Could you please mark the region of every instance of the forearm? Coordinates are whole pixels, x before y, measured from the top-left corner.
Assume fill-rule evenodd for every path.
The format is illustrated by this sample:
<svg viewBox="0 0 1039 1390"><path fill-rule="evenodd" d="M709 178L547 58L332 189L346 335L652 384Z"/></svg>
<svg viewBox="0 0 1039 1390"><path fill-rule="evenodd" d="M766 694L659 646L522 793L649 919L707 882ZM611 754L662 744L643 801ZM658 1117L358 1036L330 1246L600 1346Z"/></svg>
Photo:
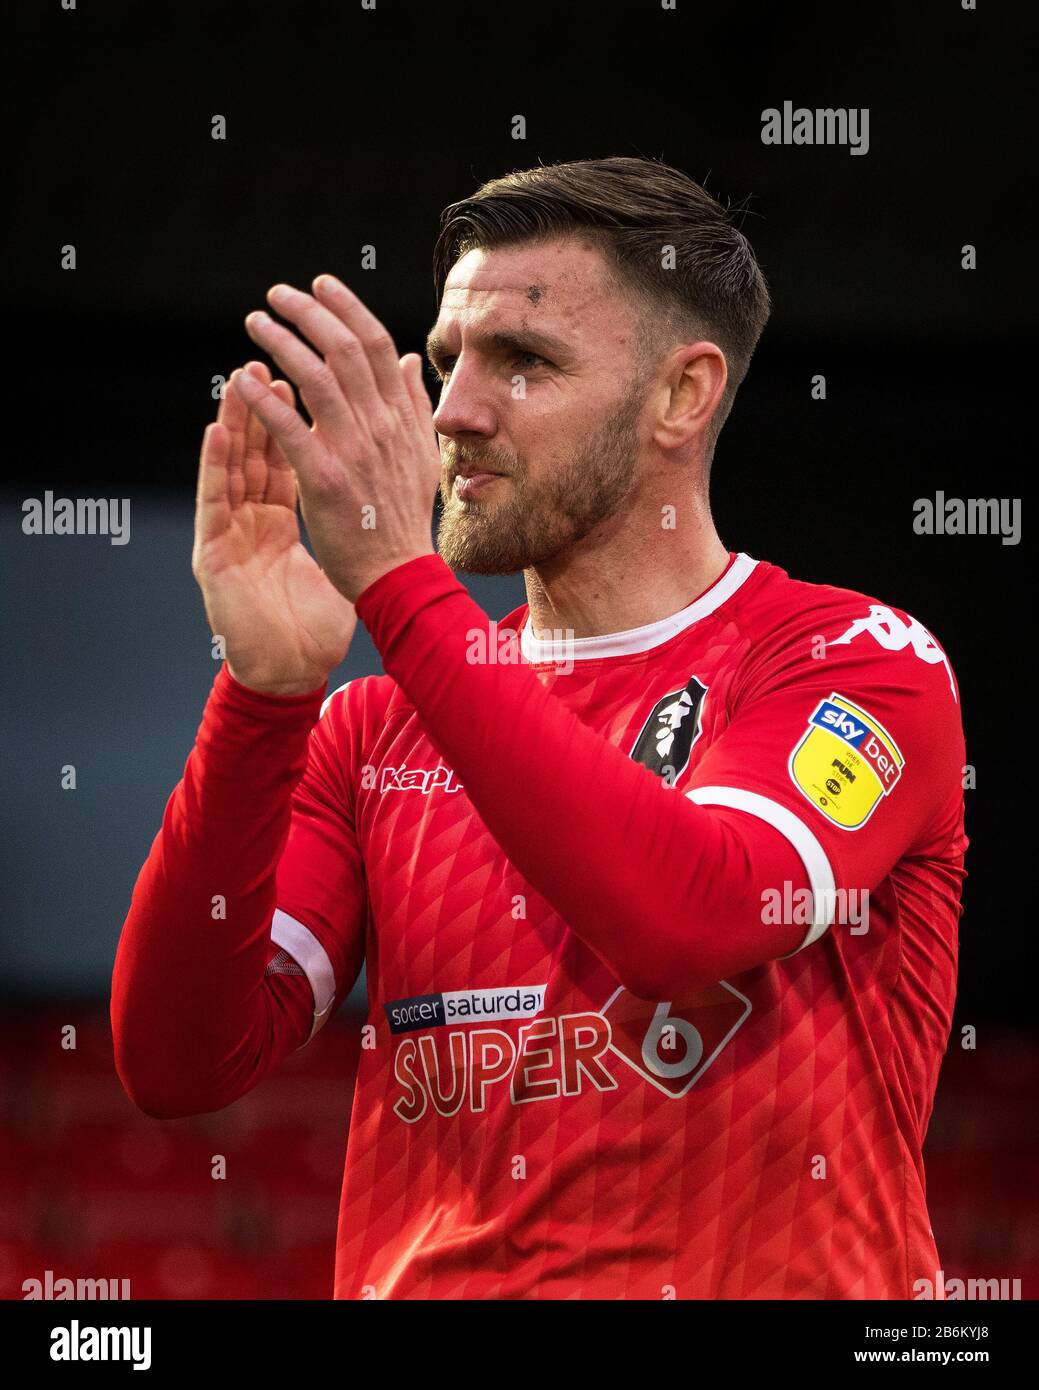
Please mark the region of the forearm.
<svg viewBox="0 0 1039 1390"><path fill-rule="evenodd" d="M281 701L245 690L222 668L216 679L184 775L167 803L162 825L139 876L119 942L113 975L112 1020L117 1070L130 1097L151 1113L170 1115L220 1108L248 1089L293 1045L312 1006L306 981L294 976L266 977L271 919L275 908L276 872L289 830L292 792L306 768L308 733L318 716L323 690Z"/></svg>
<svg viewBox="0 0 1039 1390"><path fill-rule="evenodd" d="M480 816L511 862L628 989L644 998L674 998L796 949L805 928L763 923L762 893L789 880L793 891L808 885L797 851L772 828L742 814L702 808L671 789L580 720L544 686L530 666L504 662L473 664L467 657L474 631L487 631L488 618L437 557L422 557L383 576L359 597L356 610L370 630L386 669L414 704L423 727L461 781Z"/></svg>

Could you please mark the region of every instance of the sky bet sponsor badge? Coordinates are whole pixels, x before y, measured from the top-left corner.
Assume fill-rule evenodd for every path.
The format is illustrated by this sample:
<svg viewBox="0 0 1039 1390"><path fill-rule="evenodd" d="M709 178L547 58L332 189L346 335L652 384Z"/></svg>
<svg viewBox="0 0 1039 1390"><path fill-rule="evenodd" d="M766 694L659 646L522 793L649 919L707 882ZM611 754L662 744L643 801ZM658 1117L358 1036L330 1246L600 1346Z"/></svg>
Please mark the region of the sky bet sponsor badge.
<svg viewBox="0 0 1039 1390"><path fill-rule="evenodd" d="M902 774L904 759L893 739L875 719L834 691L829 698L821 701L808 721L808 729L794 750L788 765L793 782L830 820L845 829L856 830L868 820L882 797L891 793Z"/></svg>

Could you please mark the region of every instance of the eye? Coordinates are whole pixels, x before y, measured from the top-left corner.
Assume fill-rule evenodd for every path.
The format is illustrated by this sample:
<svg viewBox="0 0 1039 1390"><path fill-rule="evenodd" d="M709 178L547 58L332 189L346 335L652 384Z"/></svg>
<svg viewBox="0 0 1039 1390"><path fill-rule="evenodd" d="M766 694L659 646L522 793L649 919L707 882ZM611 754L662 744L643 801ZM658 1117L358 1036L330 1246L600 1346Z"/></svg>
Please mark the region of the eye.
<svg viewBox="0 0 1039 1390"><path fill-rule="evenodd" d="M551 364L543 357L533 352L523 352L517 355L516 362L521 358L533 359L536 362L547 366Z"/></svg>
<svg viewBox="0 0 1039 1390"><path fill-rule="evenodd" d="M517 354L513 360L513 367L526 359L528 365L524 370L528 370L539 365L549 366L553 365L546 358L532 351L524 351ZM453 356L443 356L436 362L430 364L436 376L441 383L446 381L457 358Z"/></svg>

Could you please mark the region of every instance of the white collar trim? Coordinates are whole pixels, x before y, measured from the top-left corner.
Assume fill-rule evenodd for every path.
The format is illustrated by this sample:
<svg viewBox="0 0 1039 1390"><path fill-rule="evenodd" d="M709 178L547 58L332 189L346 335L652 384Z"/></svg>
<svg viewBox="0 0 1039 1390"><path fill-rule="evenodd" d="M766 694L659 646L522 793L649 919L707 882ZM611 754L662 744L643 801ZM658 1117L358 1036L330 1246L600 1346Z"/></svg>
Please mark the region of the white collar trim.
<svg viewBox="0 0 1039 1390"><path fill-rule="evenodd" d="M689 606L668 617L640 627L620 632L573 639L540 639L535 637L530 628L529 609L520 633L521 656L529 663L559 663L563 661L606 658L631 655L651 650L716 610L740 588L759 562L741 551L721 578Z"/></svg>

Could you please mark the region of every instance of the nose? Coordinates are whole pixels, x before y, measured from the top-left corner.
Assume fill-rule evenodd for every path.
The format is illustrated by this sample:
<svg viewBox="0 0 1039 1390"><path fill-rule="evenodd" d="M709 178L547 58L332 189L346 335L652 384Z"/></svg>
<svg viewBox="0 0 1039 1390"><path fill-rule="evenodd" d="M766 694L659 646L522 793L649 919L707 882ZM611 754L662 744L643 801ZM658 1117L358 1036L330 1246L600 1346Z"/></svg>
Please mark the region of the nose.
<svg viewBox="0 0 1039 1390"><path fill-rule="evenodd" d="M478 373L472 368L462 365L460 357L452 370L449 381L442 385L440 398L433 415L433 423L437 433L450 439L458 436L477 435L490 438L497 432L498 422L487 391L481 387Z"/></svg>

